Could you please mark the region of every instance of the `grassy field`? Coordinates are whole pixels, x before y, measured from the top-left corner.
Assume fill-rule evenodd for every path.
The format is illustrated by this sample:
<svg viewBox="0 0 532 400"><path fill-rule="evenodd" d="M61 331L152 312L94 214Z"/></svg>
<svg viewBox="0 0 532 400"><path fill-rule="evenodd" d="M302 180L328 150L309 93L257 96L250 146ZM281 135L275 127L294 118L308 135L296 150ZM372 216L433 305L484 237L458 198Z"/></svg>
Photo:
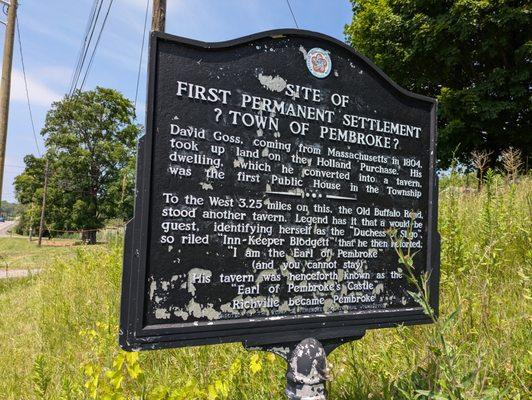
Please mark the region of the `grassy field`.
<svg viewBox="0 0 532 400"><path fill-rule="evenodd" d="M17 236L11 237L0 237L0 269L39 269L51 264L50 260L56 258L68 257L74 255L73 247L76 241L69 239L55 239L53 240L43 239L41 248L38 247L36 238L30 243L27 237Z"/></svg>
<svg viewBox="0 0 532 400"><path fill-rule="evenodd" d="M530 399L532 333L530 279L532 268L532 178L523 178L518 184L507 184L502 177L490 175L481 193L461 186L459 177L452 176L442 183L439 222L442 240L441 318L439 324L372 331L359 341L342 346L331 354L330 399ZM247 352L238 344L168 350L142 353L122 353L116 344L121 268L121 244L94 247L69 247L56 254L43 250L42 257L35 256L35 263L49 263L44 273L32 278L0 281L0 398L5 399L210 399L283 399L285 365L281 359L267 354Z"/></svg>

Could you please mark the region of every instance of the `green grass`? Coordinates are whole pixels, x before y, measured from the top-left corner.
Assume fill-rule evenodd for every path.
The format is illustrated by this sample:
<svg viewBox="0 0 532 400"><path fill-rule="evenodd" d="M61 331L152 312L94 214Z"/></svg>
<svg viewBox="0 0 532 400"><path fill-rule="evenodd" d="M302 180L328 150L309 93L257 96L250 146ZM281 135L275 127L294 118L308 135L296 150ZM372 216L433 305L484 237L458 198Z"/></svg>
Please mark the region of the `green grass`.
<svg viewBox="0 0 532 400"><path fill-rule="evenodd" d="M13 399L32 399L33 387L28 373L31 373L33 360L41 350L40 341L41 336L39 326L40 294L37 283L36 278L19 278L21 279L0 280L0 369L1 373L0 384L0 393L4 393L2 398Z"/></svg>
<svg viewBox="0 0 532 400"><path fill-rule="evenodd" d="M38 247L36 238L31 243L27 237L17 236L12 237L0 237L0 269L39 269L51 264L51 261L55 259L62 259L67 258L75 254L75 241L70 239L52 239L54 240L43 239L41 248Z"/></svg>
<svg viewBox="0 0 532 400"><path fill-rule="evenodd" d="M441 317L444 324L369 331L362 340L342 346L330 355L332 380L329 384L330 399L455 399L530 399L532 357L530 351L532 340L530 277L532 269L532 179L524 178L516 185L506 184L501 177L490 175L482 192L464 191L458 187L454 176L442 186L439 223L442 237ZM193 399L283 399L285 365L279 358L245 351L240 344L221 345L150 352L125 356L117 347L117 332L122 250L119 244L93 247L70 247L58 259L53 260L48 253L41 253L51 263L42 274L33 278L0 282L0 398L5 399ZM436 340L440 334L445 338L445 348Z"/></svg>

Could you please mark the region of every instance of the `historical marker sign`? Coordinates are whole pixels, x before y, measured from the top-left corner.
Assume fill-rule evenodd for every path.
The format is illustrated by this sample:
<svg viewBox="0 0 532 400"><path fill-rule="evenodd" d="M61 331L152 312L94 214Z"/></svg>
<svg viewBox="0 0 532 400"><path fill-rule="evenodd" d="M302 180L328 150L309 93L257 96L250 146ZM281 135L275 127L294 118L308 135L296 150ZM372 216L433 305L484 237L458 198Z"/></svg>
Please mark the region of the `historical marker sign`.
<svg viewBox="0 0 532 400"><path fill-rule="evenodd" d="M393 83L368 60L343 43L320 34L296 30L267 32L224 43L204 43L162 34L152 35L148 98L147 131L139 146L135 216L126 231L120 344L127 349L145 349L236 341L251 343L279 343L313 337L320 339L350 337L370 328L429 322L422 310L407 292L409 286L385 230L392 227L406 232L412 209L416 212L411 246L416 250L415 270L430 273L432 304L437 309L439 242L436 226L437 200L435 169L436 101L410 93Z"/></svg>

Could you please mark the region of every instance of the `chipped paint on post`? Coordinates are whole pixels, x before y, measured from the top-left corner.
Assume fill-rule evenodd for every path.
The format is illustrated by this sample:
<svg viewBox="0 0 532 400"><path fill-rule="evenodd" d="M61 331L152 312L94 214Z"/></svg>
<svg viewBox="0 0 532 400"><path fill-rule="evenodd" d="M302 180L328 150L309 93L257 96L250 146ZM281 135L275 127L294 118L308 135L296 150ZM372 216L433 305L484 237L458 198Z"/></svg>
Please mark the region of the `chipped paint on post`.
<svg viewBox="0 0 532 400"><path fill-rule="evenodd" d="M300 342L292 351L287 358L288 368L286 376L287 380L286 394L289 400L326 400L326 394L325 383L328 379L328 373L326 355L325 350L320 342L313 338L308 338Z"/></svg>

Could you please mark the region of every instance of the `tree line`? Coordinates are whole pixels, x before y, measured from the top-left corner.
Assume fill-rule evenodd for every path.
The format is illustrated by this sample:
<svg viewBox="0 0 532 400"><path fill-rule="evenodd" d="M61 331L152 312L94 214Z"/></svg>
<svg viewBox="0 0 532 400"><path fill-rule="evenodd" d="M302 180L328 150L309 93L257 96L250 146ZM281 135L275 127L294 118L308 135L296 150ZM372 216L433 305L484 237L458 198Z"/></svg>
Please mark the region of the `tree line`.
<svg viewBox="0 0 532 400"><path fill-rule="evenodd" d="M440 0L427 2L414 0L350 0L353 8L353 21L345 27L346 40L356 49L372 60L397 83L411 91L438 99L438 159L440 168L448 168L455 159L469 166L472 152L486 152L490 154L489 165L491 169L501 162L501 152L510 147L520 150L525 160L529 159L532 146L531 99L532 78L532 15L529 2L521 0Z"/></svg>

